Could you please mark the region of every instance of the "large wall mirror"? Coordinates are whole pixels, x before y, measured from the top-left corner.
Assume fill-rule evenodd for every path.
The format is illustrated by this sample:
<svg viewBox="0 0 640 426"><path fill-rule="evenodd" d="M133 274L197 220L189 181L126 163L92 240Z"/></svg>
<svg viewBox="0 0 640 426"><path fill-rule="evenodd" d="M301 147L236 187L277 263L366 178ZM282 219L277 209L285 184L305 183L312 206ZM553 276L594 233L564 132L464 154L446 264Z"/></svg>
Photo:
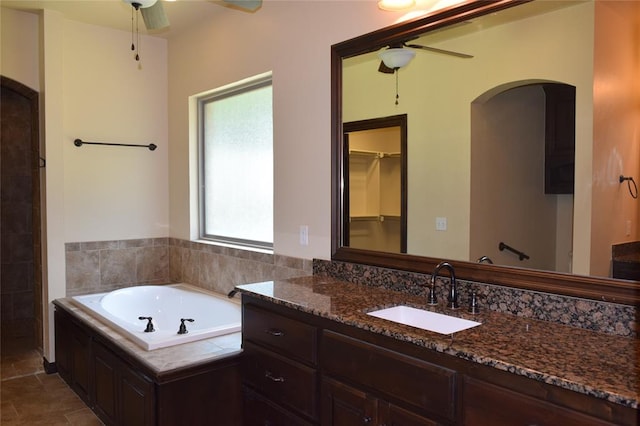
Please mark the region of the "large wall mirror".
<svg viewBox="0 0 640 426"><path fill-rule="evenodd" d="M640 301L638 281L612 278L612 246L640 241L640 207L619 180L620 175L640 177L637 133L640 128L640 87L634 74L639 70L637 47L637 31L640 19L625 17L623 2L501 0L493 2L473 1L373 32L332 46L333 194L333 259L429 273L442 258L454 262L457 274L464 279L635 305ZM349 192L348 133L350 123L401 115L407 119L405 204L404 250L387 250L377 245L350 244ZM402 58L381 60L380 51L395 50Z"/></svg>

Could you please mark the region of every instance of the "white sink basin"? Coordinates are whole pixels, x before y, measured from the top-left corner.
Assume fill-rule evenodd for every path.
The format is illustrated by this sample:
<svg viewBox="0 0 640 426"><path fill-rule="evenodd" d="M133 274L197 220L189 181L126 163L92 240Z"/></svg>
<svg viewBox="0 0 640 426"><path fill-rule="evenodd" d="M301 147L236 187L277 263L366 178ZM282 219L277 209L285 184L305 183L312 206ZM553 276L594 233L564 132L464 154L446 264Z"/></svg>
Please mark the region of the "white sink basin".
<svg viewBox="0 0 640 426"><path fill-rule="evenodd" d="M451 316L402 305L401 305L390 308L369 312L368 315L403 324L443 334L450 334L481 325L481 323Z"/></svg>

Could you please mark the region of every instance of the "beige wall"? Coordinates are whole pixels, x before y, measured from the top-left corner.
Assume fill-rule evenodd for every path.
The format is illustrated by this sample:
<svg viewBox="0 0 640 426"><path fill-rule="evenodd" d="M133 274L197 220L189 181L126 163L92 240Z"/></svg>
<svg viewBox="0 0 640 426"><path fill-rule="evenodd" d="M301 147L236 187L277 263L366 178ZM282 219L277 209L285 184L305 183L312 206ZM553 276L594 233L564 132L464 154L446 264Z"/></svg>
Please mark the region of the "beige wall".
<svg viewBox="0 0 640 426"><path fill-rule="evenodd" d="M39 19L38 14L20 12L10 9L0 8L0 40L2 40L2 47L0 51L0 74L17 81L37 91L40 91L40 82L39 33L38 29ZM8 46L20 46L20 49L6 48Z"/></svg>
<svg viewBox="0 0 640 426"><path fill-rule="evenodd" d="M168 236L168 227L167 48L166 40L142 36L142 68L138 67L129 50L132 34L66 20L59 12L44 10L39 15L2 8L2 74L40 90L41 100L43 153L48 165L43 171L44 222L43 231L44 298L49 302L65 295L65 242L105 240ZM86 140L128 143L155 143L159 148L153 152L140 148L73 146L75 137ZM49 319L45 332L44 347L46 359L53 360L53 308L46 303L44 317Z"/></svg>
<svg viewBox="0 0 640 426"><path fill-rule="evenodd" d="M64 243L169 236L186 239L194 234L195 154L188 116L189 96L266 71L273 70L275 165L275 251L279 254L307 258L330 258L330 45L393 23L401 14L379 11L374 2L354 1L267 1L258 13L249 14L222 8L215 20L198 25L166 42L154 37L142 37L142 66L139 70L128 49L131 34L73 22L53 11L45 11L37 21L32 14L2 10L2 72L31 87L39 87L45 93L46 185L46 240L48 248L44 261L49 270L45 281L48 301L65 296ZM72 140L78 138L123 142L154 142L160 147L154 153L138 148L73 147ZM591 141L591 106L581 100L591 98L591 89L577 93L580 100L577 139ZM592 57L562 57L557 58L559 72L546 77L582 86L593 79L585 65L585 74L575 78L562 72L562 60L592 63ZM497 83L522 76L509 70L502 70L468 93L468 102ZM387 76L377 87L388 106L384 116L401 113L394 106L394 81ZM562 36L576 42L591 30L581 27L582 14L572 14L563 22L574 22L573 32ZM465 220L469 206L452 204L445 213L455 221ZM591 212L590 189L575 195L580 210ZM438 156L440 164L428 170L439 175L450 172L450 158ZM410 92L402 92L409 69L402 75L400 109L409 108ZM309 246L299 246L299 225L309 225ZM443 132L432 137L458 142L469 136ZM45 343L45 356L53 361L51 329ZM469 177L460 173L445 190L456 188ZM518 45L517 49L528 54L527 68L538 52ZM432 90L416 102L427 103L438 93ZM585 173L591 176L591 161L583 161ZM457 77L464 79L470 70L461 69ZM453 157L463 157L468 166L468 154L453 153ZM541 45L543 50L555 44L555 39ZM461 199L468 199L468 191L461 191ZM437 108L447 110L448 105L439 104ZM590 159L591 149L582 154ZM419 81L430 82L422 74Z"/></svg>
<svg viewBox="0 0 640 426"><path fill-rule="evenodd" d="M595 39L594 119L593 182L593 201L592 210L593 224L591 246L593 257L590 273L597 275L607 275L610 270L611 245L640 239L639 219L640 210L639 201L630 196L626 183L620 184L619 175L633 176L636 182L640 181L640 41L638 34L640 26L640 1L596 2ZM631 230L627 232L627 221L631 221Z"/></svg>
<svg viewBox="0 0 640 426"><path fill-rule="evenodd" d="M188 97L250 76L273 70L275 187L274 246L276 253L310 259L314 257L330 259L330 180L330 45L389 24L399 15L378 10L374 2L343 1L333 2L266 1L257 13L251 14L225 9L216 20L205 23L169 40L169 85L170 187L170 233L172 237L187 239L194 236L197 219L195 215L195 171L196 162L194 141L189 139ZM309 225L309 246L300 246L298 234L300 225Z"/></svg>
<svg viewBox="0 0 640 426"><path fill-rule="evenodd" d="M193 179L195 175L193 147L189 145L188 96L269 70L274 70L274 117L276 177L275 252L306 258L330 256L330 103L329 45L390 24L401 15L379 11L372 2L267 2L257 14L249 14L222 8L218 20L201 24L173 40L169 49L164 39L141 36L141 68L133 59L129 48L131 34L67 20L60 13L48 10L35 14L2 8L2 73L42 92L44 121L42 131L48 167L45 171L46 208L43 262L47 270L44 282L47 302L65 295L65 242L112 240L174 236L188 238L192 233ZM157 143L158 149L153 152L140 148L113 148L86 146L75 148L73 139L131 143ZM309 225L309 247L298 246L298 229L301 224ZM45 337L45 357L54 361L52 326ZM45 317L52 319L53 311L49 303Z"/></svg>
<svg viewBox="0 0 640 426"><path fill-rule="evenodd" d="M474 103L472 107L471 182L470 260L475 260L486 254L497 264L549 270L556 270L556 236L557 196L544 193L545 134L545 94L540 84L508 90L493 97L485 103ZM520 260L518 256L508 251L499 251L499 241L527 254L531 258Z"/></svg>
<svg viewBox="0 0 640 426"><path fill-rule="evenodd" d="M510 85L521 85L527 82L553 81L572 85L577 88L576 125L576 139L580 145L576 155L576 166L580 171L581 187L576 190L576 203L582 207L576 211L577 232L584 241L589 241L590 234L592 113L593 59L592 45L594 3L586 3L547 14L496 27L483 32L482 38L471 35L432 45L436 47L472 54L474 59L461 59L419 51L409 65L399 71L399 105L395 105L395 76L376 72L380 60L374 52L367 58L348 60L349 65L345 73L345 121L349 121L407 113L409 154L408 173L409 211L408 216L408 252L450 259L468 259L470 225L470 117L471 103L482 97L487 98ZM435 217L447 217L447 232L435 231ZM588 244L583 248L582 240L577 241L588 263ZM522 37L531 32L536 37Z"/></svg>

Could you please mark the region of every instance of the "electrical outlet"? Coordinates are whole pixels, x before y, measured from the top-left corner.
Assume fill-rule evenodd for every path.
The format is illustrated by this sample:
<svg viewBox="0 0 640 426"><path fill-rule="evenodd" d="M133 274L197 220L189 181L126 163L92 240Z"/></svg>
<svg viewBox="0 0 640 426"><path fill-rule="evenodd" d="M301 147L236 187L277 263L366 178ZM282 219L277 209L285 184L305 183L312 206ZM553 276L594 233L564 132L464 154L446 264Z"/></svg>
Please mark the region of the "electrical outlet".
<svg viewBox="0 0 640 426"><path fill-rule="evenodd" d="M308 226L306 225L301 225L299 231L299 244L303 246L307 246L309 244L308 235Z"/></svg>
<svg viewBox="0 0 640 426"><path fill-rule="evenodd" d="M447 218L445 217L436 217L436 230L439 231L446 231L447 229Z"/></svg>

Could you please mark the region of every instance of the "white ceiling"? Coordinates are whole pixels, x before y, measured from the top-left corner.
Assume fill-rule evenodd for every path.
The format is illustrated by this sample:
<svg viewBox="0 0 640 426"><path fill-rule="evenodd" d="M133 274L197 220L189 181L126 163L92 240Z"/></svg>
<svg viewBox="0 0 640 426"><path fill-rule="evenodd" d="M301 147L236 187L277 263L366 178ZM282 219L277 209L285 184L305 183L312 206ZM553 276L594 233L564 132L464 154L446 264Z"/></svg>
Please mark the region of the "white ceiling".
<svg viewBox="0 0 640 426"><path fill-rule="evenodd" d="M125 31L131 31L131 6L122 0L0 0L0 6L35 12L45 8L61 12L68 19ZM164 9L169 19L170 27L162 30L146 31L141 15L139 18L139 29L141 33L167 38L181 31L194 23L211 17L224 10L222 5L210 0L180 0L176 1L158 0L163 2ZM237 13L248 13L240 11L233 11Z"/></svg>

